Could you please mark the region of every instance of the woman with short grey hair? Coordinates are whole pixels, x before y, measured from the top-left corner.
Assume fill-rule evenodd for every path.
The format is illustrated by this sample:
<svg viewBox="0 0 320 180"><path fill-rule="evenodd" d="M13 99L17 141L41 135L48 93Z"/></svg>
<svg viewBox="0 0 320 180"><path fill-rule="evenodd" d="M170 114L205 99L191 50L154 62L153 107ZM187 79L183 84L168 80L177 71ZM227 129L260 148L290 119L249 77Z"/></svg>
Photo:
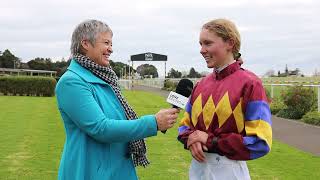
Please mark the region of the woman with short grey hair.
<svg viewBox="0 0 320 180"><path fill-rule="evenodd" d="M66 133L66 138L59 169L58 179L64 180L81 179L85 180L106 179L137 179L135 166L147 166L149 162L146 156L146 146L143 138L157 135L157 131L162 131L172 127L176 121L178 116L179 110L173 108L167 109L163 109L154 115L147 115L138 117L135 112L123 96L120 89L117 76L109 64L109 58L112 52L112 31L108 25L100 21L94 20L88 20L79 24L75 29L72 35L71 46L71 63L66 72L60 79L56 87L56 92L58 107L63 120Z"/></svg>
<svg viewBox="0 0 320 180"><path fill-rule="evenodd" d="M88 20L79 24L74 31L72 35L71 44L71 49L70 47L71 53L72 55L81 54L82 54L81 49L81 42L83 39L87 39L91 44L94 44L96 41L96 36L101 33L104 32L109 32L112 36L113 34L113 33L109 26L107 24L100 21L94 20Z"/></svg>

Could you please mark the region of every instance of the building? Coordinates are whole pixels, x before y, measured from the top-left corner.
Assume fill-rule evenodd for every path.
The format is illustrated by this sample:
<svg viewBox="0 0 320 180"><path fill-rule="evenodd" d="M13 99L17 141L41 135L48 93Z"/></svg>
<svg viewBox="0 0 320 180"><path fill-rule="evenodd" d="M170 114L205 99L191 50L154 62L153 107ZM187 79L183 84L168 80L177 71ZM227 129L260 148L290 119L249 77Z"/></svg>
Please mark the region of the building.
<svg viewBox="0 0 320 180"><path fill-rule="evenodd" d="M4 68L0 68L0 76L10 75L15 76L40 76L53 77L55 78L57 76L57 72L55 71L40 70L22 69L18 69Z"/></svg>

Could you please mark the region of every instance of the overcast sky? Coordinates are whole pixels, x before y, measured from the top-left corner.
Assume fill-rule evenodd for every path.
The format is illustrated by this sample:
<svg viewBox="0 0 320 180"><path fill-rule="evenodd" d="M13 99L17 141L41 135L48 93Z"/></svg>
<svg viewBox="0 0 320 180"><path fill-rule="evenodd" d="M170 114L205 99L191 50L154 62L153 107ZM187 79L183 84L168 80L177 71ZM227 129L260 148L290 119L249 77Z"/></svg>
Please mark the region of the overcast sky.
<svg viewBox="0 0 320 180"><path fill-rule="evenodd" d="M113 53L110 59L127 63L131 55L147 52L151 52L168 55L167 70L174 68L180 71L188 71L192 66L199 72L212 70L206 68L205 60L200 56L199 35L201 26L208 21L217 18L227 18L233 21L239 28L242 40L241 51L244 62L244 67L260 75L271 69L283 71L287 63L290 69L300 68L304 74L312 75L316 68L320 71L320 1L314 0L267 0L263 1L249 0L137 0L86 0L56 0L52 1L38 0L19 1L15 0L3 0L0 5L0 51L8 49L25 62L37 57L49 57L55 60L59 60L63 57L68 57L70 53L69 49L72 32L77 24L87 19L96 19L106 22L114 32L113 41ZM160 75L164 75L164 62L152 62L159 70ZM135 63L135 67L139 64Z"/></svg>

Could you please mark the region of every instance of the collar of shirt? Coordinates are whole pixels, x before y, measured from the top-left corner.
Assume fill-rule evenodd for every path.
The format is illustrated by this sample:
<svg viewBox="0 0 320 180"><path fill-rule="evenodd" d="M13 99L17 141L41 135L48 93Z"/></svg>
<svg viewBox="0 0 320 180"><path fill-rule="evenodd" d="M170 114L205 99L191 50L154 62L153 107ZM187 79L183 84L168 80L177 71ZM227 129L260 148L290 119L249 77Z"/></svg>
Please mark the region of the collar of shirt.
<svg viewBox="0 0 320 180"><path fill-rule="evenodd" d="M230 63L224 65L218 68L216 68L214 69L215 73L220 73L220 72L231 64L232 64L237 61L235 60Z"/></svg>

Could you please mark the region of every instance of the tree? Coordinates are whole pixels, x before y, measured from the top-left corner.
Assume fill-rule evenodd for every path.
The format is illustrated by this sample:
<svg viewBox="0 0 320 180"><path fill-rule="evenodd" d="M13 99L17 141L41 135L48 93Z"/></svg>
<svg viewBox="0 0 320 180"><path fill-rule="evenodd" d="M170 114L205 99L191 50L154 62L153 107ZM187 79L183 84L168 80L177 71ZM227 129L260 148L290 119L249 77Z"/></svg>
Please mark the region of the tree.
<svg viewBox="0 0 320 180"><path fill-rule="evenodd" d="M129 71L129 67L130 68L130 72L133 73L136 71L130 66L121 62L115 62L111 60L110 61L110 65L115 73L116 73L117 76L120 77L122 71L125 69L127 73L126 72L126 76Z"/></svg>
<svg viewBox="0 0 320 180"><path fill-rule="evenodd" d="M191 78L200 78L201 77L200 72L199 74L196 70L195 72L195 69L192 67L189 72L189 73L188 77Z"/></svg>
<svg viewBox="0 0 320 180"><path fill-rule="evenodd" d="M0 68L4 67L3 66L3 62L2 51L0 51Z"/></svg>
<svg viewBox="0 0 320 180"><path fill-rule="evenodd" d="M56 72L57 70L57 76L60 77L66 72L67 68L69 65L71 61L70 59L67 61L66 62L64 58L62 58L61 61L57 61L54 63L52 63L53 68Z"/></svg>
<svg viewBox="0 0 320 180"><path fill-rule="evenodd" d="M56 70L54 69L53 68L52 62L50 58L42 58L38 57L28 62L27 63L30 68L30 69L43 70Z"/></svg>
<svg viewBox="0 0 320 180"><path fill-rule="evenodd" d="M30 69L39 70L56 71L57 71L57 76L60 77L63 75L69 65L71 60L65 61L64 57L63 59L62 57L61 61L52 62L51 58L44 58L38 57L36 58L31 60L27 62L28 65Z"/></svg>
<svg viewBox="0 0 320 180"><path fill-rule="evenodd" d="M67 71L68 66L64 66L66 67L59 68L57 71L57 76L60 77Z"/></svg>
<svg viewBox="0 0 320 180"><path fill-rule="evenodd" d="M20 59L13 54L7 49L5 51L1 53L0 58L0 67L5 68L16 68L20 63Z"/></svg>
<svg viewBox="0 0 320 180"><path fill-rule="evenodd" d="M178 71L173 69L172 67L168 73L168 78L181 78L182 77L182 73Z"/></svg>
<svg viewBox="0 0 320 180"><path fill-rule="evenodd" d="M148 64L143 64L137 67L137 71L140 75L141 76L143 77L148 76L152 76L154 78L158 77L158 75L157 68L155 66Z"/></svg>

